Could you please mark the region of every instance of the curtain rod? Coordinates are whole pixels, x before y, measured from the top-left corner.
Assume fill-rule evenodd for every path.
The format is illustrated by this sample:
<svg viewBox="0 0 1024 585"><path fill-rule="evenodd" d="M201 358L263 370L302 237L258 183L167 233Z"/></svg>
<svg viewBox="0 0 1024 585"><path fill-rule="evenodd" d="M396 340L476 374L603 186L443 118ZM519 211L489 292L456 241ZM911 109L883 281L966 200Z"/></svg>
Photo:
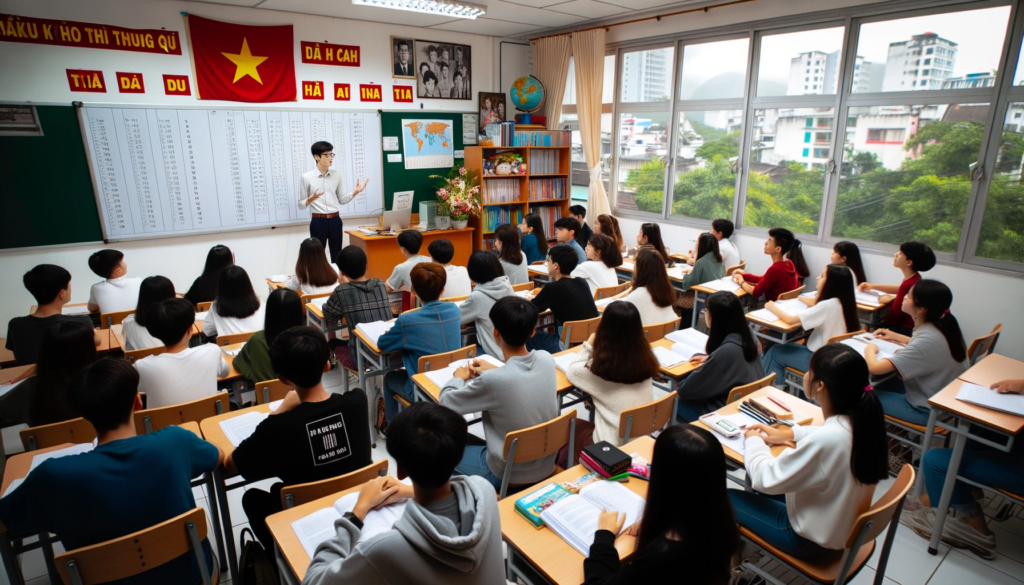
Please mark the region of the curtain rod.
<svg viewBox="0 0 1024 585"><path fill-rule="evenodd" d="M554 37L603 28L607 30L613 27L621 26L649 20L655 20L659 21L663 18L696 12L707 12L712 9L721 8L746 3L757 1L758 0L735 0L728 2L716 5L684 10L660 15L657 15L604 25L581 29L567 33L562 33L542 36L529 39L531 41Z"/></svg>

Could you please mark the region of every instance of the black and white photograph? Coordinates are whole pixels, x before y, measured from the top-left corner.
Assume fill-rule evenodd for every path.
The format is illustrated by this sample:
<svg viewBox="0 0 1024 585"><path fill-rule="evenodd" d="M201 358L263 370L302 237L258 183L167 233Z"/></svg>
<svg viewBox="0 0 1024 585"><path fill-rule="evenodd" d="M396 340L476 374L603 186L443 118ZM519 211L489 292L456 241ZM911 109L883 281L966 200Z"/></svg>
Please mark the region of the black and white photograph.
<svg viewBox="0 0 1024 585"><path fill-rule="evenodd" d="M393 78L400 78L417 79L416 65L413 58L414 42L412 39L405 39L392 36L391 43L393 62Z"/></svg>
<svg viewBox="0 0 1024 585"><path fill-rule="evenodd" d="M472 99L470 79L471 75L471 46L461 45L433 41L415 40L415 55L417 90L417 97L427 99Z"/></svg>
<svg viewBox="0 0 1024 585"><path fill-rule="evenodd" d="M480 115L479 120L480 130L480 134L485 134L485 129L488 124L502 122L506 121L505 114L505 93L495 93L479 92L479 109Z"/></svg>

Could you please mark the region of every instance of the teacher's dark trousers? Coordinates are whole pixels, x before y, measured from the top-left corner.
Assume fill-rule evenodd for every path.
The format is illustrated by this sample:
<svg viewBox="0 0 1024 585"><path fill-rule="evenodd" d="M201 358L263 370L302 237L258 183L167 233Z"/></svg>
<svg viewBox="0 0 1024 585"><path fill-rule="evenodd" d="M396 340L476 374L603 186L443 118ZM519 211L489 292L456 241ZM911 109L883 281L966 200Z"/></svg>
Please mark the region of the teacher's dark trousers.
<svg viewBox="0 0 1024 585"><path fill-rule="evenodd" d="M336 259L342 247L343 229L343 224L339 215L335 214L331 218L323 217L312 217L310 224L310 236L319 240L322 245L328 248L329 254L329 261L333 263Z"/></svg>

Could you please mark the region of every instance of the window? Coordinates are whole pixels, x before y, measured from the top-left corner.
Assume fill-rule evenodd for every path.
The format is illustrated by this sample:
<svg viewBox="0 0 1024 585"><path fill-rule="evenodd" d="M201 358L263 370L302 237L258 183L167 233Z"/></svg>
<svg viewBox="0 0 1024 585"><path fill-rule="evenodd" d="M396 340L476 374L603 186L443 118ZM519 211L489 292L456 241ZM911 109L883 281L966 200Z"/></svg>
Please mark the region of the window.
<svg viewBox="0 0 1024 585"><path fill-rule="evenodd" d="M903 145L906 129L904 128L875 128L867 130L866 143L885 144L896 144Z"/></svg>
<svg viewBox="0 0 1024 585"><path fill-rule="evenodd" d="M806 158L807 157L809 156L809 152L810 152L808 148L804 148L802 151L802 157Z"/></svg>
<svg viewBox="0 0 1024 585"><path fill-rule="evenodd" d="M682 70L679 100L699 100L733 98L742 98L744 93L749 47L749 38L686 45L683 49Z"/></svg>
<svg viewBox="0 0 1024 585"><path fill-rule="evenodd" d="M815 148L814 151L814 158L821 158L828 159L830 151L826 148Z"/></svg>
<svg viewBox="0 0 1024 585"><path fill-rule="evenodd" d="M570 181L570 195L573 203L585 203L588 197L589 187L589 174L582 146L576 102L576 91L574 61L570 56L570 63L559 123L559 128L571 130ZM602 100L601 131L601 159L602 179L606 192L610 193L613 116L616 55L605 55Z"/></svg>
<svg viewBox="0 0 1024 585"><path fill-rule="evenodd" d="M768 96L801 95L804 91L799 89L793 74L800 75L792 64L801 62L802 53L820 51L826 55L826 70L830 66L837 69L841 61L841 52L844 35L843 27L830 28L762 36L758 69L757 96ZM835 93L838 76L834 76L830 87L822 88L825 93Z"/></svg>
<svg viewBox="0 0 1024 585"><path fill-rule="evenodd" d="M833 118L817 118L816 122L818 127L831 128L833 124Z"/></svg>
<svg viewBox="0 0 1024 585"><path fill-rule="evenodd" d="M743 110L732 110L680 112L677 119L676 154L674 161L672 203L670 213L677 216L704 219L731 217L736 186L737 169L736 165L740 150L740 139Z"/></svg>
<svg viewBox="0 0 1024 585"><path fill-rule="evenodd" d="M619 146L617 156L617 193L619 206L654 213L661 213L663 209L666 160L669 154L668 113L658 112L640 112L636 113L621 113L619 119Z"/></svg>
<svg viewBox="0 0 1024 585"><path fill-rule="evenodd" d="M1009 103L1004 119L1004 127L988 192L978 244L975 253L978 257L1019 263L1024 262L1024 215L1021 211L1024 200L1024 183L1022 179L1022 158L1024 154L1024 130L1019 121L1024 110L1024 102Z"/></svg>
<svg viewBox="0 0 1024 585"><path fill-rule="evenodd" d="M809 132L805 132L804 135L804 143L809 143L811 140L811 133Z"/></svg>
<svg viewBox="0 0 1024 585"><path fill-rule="evenodd" d="M674 64L674 46L653 49L627 52L623 54L622 63L623 75L630 75L632 79L630 83L623 83L620 98L620 103L635 103L669 101L672 87L671 81Z"/></svg>

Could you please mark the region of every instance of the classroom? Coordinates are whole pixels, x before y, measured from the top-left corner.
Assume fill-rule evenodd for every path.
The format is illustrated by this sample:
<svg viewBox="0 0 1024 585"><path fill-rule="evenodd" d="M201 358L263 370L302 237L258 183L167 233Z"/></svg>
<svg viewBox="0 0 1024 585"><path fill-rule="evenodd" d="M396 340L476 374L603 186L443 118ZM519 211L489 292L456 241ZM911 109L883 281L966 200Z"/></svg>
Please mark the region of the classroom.
<svg viewBox="0 0 1024 585"><path fill-rule="evenodd" d="M0 0L0 323L0 585L150 584L319 585L403 583L537 585L685 582L699 584L1024 585L1024 0Z"/></svg>

